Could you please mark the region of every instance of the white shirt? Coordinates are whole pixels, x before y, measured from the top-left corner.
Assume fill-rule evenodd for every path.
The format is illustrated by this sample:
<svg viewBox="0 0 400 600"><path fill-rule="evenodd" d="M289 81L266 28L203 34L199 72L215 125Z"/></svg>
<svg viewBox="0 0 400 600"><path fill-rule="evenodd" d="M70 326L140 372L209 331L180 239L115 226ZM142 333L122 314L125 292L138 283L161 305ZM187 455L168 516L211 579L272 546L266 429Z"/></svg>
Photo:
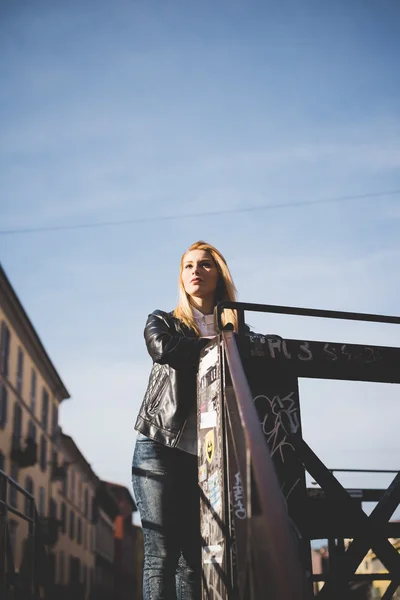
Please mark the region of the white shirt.
<svg viewBox="0 0 400 600"><path fill-rule="evenodd" d="M211 338L217 335L216 327L215 326L214 315L212 314L205 315L195 308L193 306L192 309L193 315L196 321L200 331L200 337L209 337Z"/></svg>
<svg viewBox="0 0 400 600"><path fill-rule="evenodd" d="M176 447L192 454L197 455L197 403L194 411L189 415L183 427L182 434ZM200 331L200 337L206 337L211 339L217 335L217 332L213 314L209 315L205 315L192 306L192 312Z"/></svg>

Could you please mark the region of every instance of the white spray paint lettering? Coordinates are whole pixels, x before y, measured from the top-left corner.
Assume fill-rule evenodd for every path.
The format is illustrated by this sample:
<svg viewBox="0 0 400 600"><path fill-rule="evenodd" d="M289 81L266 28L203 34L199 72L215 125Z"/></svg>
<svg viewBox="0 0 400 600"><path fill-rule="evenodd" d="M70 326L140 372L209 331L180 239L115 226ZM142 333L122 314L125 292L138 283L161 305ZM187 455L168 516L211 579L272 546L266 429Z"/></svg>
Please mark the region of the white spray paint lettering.
<svg viewBox="0 0 400 600"><path fill-rule="evenodd" d="M233 486L234 504L234 508L235 516L239 519L244 519L247 517L247 513L243 503L244 493L239 470L235 475L235 482Z"/></svg>

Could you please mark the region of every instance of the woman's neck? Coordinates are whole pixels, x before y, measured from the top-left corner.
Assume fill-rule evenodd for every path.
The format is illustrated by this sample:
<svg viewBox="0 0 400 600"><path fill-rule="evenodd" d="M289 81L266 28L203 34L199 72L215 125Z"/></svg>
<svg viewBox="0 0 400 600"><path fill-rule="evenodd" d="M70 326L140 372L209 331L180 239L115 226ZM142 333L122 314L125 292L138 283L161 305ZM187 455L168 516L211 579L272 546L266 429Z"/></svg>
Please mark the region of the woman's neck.
<svg viewBox="0 0 400 600"><path fill-rule="evenodd" d="M214 303L212 299L201 298L197 298L191 297L190 300L191 305L195 308L200 312L205 315L209 314L213 314L214 307Z"/></svg>

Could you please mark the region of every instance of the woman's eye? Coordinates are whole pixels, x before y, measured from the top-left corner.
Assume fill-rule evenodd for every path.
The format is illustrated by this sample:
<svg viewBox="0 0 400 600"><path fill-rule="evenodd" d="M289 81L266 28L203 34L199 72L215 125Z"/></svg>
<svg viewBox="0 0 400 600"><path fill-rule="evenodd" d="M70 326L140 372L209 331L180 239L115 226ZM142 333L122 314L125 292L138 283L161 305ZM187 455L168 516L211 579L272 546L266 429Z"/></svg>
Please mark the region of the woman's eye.
<svg viewBox="0 0 400 600"><path fill-rule="evenodd" d="M185 267L185 269L191 268L193 266L191 264L187 264Z"/></svg>

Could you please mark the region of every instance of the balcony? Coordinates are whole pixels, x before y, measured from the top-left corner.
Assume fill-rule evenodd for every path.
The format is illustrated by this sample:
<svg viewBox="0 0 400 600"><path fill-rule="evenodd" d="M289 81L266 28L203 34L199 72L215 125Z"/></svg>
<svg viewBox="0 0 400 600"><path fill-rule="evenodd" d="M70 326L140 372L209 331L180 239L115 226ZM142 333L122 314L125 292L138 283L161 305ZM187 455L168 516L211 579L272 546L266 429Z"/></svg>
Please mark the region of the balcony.
<svg viewBox="0 0 400 600"><path fill-rule="evenodd" d="M53 517L43 517L39 519L41 528L42 538L43 542L45 546L50 547L54 546L58 542L59 528L62 522Z"/></svg>
<svg viewBox="0 0 400 600"><path fill-rule="evenodd" d="M21 436L13 436L12 440L11 453L11 460L16 463L19 468L24 468L32 466L37 463L37 444L33 438L29 436L21 443Z"/></svg>
<svg viewBox="0 0 400 600"><path fill-rule="evenodd" d="M69 464L65 463L62 465L57 465L56 463L52 462L50 463L51 467L51 480L54 481L60 481L64 482L67 476L68 465Z"/></svg>

